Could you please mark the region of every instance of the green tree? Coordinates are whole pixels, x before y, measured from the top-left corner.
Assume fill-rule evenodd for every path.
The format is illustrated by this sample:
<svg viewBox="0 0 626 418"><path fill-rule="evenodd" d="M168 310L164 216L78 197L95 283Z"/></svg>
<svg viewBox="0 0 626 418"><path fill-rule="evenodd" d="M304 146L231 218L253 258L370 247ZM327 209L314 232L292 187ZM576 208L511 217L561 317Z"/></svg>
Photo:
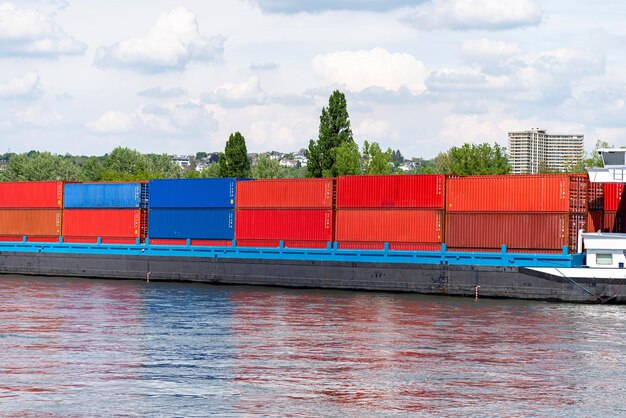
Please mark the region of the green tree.
<svg viewBox="0 0 626 418"><path fill-rule="evenodd" d="M324 107L320 116L319 135L317 141L310 140L307 156L309 162L307 168L307 177L332 177L340 174L336 162L338 150L343 143L354 143L350 122L345 95L338 91L334 91L330 97L328 108Z"/></svg>
<svg viewBox="0 0 626 418"><path fill-rule="evenodd" d="M197 161L207 157L208 155L208 153L204 152L197 152L195 157Z"/></svg>
<svg viewBox="0 0 626 418"><path fill-rule="evenodd" d="M218 162L219 163L214 163L209 165L203 169L200 173L200 177L203 178L216 178L220 177L220 163Z"/></svg>
<svg viewBox="0 0 626 418"><path fill-rule="evenodd" d="M72 161L61 156L52 154L48 152L40 152L32 151L26 154L13 155L6 167L1 173L1 177L3 181L38 181L55 180L82 181L86 179L78 166Z"/></svg>
<svg viewBox="0 0 626 418"><path fill-rule="evenodd" d="M278 161L269 157L266 153L262 155L259 155L255 164L252 168L252 177L257 178L280 178L285 176L284 170L280 166Z"/></svg>
<svg viewBox="0 0 626 418"><path fill-rule="evenodd" d="M145 155L147 171L150 179L163 178L177 178L181 177L182 173L181 167L171 160L170 156L166 154L148 154Z"/></svg>
<svg viewBox="0 0 626 418"><path fill-rule="evenodd" d="M351 142L343 142L338 148L336 152L336 158L333 176L352 175L356 175L361 174L361 156L357 144L353 141Z"/></svg>
<svg viewBox="0 0 626 418"><path fill-rule="evenodd" d="M220 159L219 168L220 177L244 178L251 176L251 172L250 161L247 155L247 149L244 136L240 132L236 132L231 134L226 144L224 154Z"/></svg>
<svg viewBox="0 0 626 418"><path fill-rule="evenodd" d="M108 181L122 181L145 180L150 179L147 161L144 155L135 150L123 147L116 147L110 154L106 155L102 163L102 169L101 180Z"/></svg>
<svg viewBox="0 0 626 418"><path fill-rule="evenodd" d="M466 143L460 147L452 147L448 152L439 154L434 160L435 170L437 173L461 175L477 175L500 174L508 174L511 170L506 153L506 149L497 144L491 145L487 143L479 144L472 144Z"/></svg>
<svg viewBox="0 0 626 418"><path fill-rule="evenodd" d="M366 174L373 174L377 175L390 174L392 170L390 165L393 157L393 152L390 148L387 151L383 152L379 144L376 141L370 144L365 140L363 148L363 161L362 159L363 171Z"/></svg>

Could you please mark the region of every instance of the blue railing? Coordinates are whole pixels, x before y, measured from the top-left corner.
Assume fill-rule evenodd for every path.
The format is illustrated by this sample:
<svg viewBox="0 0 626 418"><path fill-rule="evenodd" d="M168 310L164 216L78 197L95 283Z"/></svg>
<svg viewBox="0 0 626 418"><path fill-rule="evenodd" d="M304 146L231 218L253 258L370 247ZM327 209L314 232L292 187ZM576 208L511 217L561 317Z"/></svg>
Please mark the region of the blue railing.
<svg viewBox="0 0 626 418"><path fill-rule="evenodd" d="M382 250L361 250L339 249L336 243L328 243L325 249L311 249L285 248L283 242L277 248L257 247L237 247L236 241L232 241L232 246L192 246L189 239L185 245L151 245L148 239L146 243L140 243L138 238L135 244L104 244L100 239L94 244L63 242L62 238L58 242L28 242L25 236L21 242L0 242L0 252L56 253L63 254L89 254L112 255L206 257L211 258L321 261L383 263L407 263L411 264L522 267L555 267L564 268L581 266L584 261L584 254L568 254L568 247L564 247L561 254L525 253L511 253L503 245L500 252L459 252L447 251L446 244L442 245L441 251L416 251L390 250L387 243Z"/></svg>

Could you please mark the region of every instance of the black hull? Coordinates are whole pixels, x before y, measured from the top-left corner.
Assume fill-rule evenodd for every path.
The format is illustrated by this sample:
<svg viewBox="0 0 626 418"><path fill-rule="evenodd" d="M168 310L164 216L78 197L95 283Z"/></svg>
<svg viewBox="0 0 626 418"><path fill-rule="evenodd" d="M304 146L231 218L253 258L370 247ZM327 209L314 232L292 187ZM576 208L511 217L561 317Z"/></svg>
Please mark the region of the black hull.
<svg viewBox="0 0 626 418"><path fill-rule="evenodd" d="M572 280L519 267L462 266L415 264L347 262L274 260L149 256L1 252L0 257L0 274L8 274L118 279L128 279L160 281L197 282L212 284L279 286L284 287L403 292L442 295L474 297L479 285L479 297L526 299L586 303L608 302L613 303L626 303L626 287L609 279L576 279L576 283Z"/></svg>

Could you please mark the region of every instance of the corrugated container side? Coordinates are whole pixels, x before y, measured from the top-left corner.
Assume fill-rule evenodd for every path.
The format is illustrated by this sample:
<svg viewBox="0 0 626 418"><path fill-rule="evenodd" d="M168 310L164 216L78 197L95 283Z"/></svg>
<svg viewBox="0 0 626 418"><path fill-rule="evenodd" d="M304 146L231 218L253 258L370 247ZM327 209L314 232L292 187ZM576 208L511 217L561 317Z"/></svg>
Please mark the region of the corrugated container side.
<svg viewBox="0 0 626 418"><path fill-rule="evenodd" d="M390 250L405 251L441 251L441 243L398 243L392 242L388 244ZM378 250L383 250L385 243L383 242L338 242L338 249Z"/></svg>
<svg viewBox="0 0 626 418"><path fill-rule="evenodd" d="M354 176L338 177L337 182L337 199L336 204L337 208L422 208L443 209L445 202L445 175L389 175L387 176Z"/></svg>
<svg viewBox="0 0 626 418"><path fill-rule="evenodd" d="M101 237L101 244L126 244L131 245L136 243L137 238L133 237ZM83 243L94 244L98 242L98 237L74 237L70 236L68 237L64 237L64 242L71 243Z"/></svg>
<svg viewBox="0 0 626 418"><path fill-rule="evenodd" d="M294 240L287 240L283 242L284 248L299 248L322 249L327 248L328 243L325 241L316 241ZM280 240L237 240L237 246L246 247L261 247L276 248L280 246Z"/></svg>
<svg viewBox="0 0 626 418"><path fill-rule="evenodd" d="M85 238L89 237L128 238L141 237L142 209L64 209L63 234L64 237L81 237Z"/></svg>
<svg viewBox="0 0 626 418"><path fill-rule="evenodd" d="M624 183L604 183L604 211L626 211L626 199L622 199L624 188Z"/></svg>
<svg viewBox="0 0 626 418"><path fill-rule="evenodd" d="M149 208L179 208L183 209L196 208L234 208L235 204L236 186L236 179L217 178L213 179L167 179L151 180L149 183Z"/></svg>
<svg viewBox="0 0 626 418"><path fill-rule="evenodd" d="M441 243L443 236L443 211L426 209L345 209L336 211L336 226L335 237L336 241L363 242L369 242L376 241L380 242L429 243Z"/></svg>
<svg viewBox="0 0 626 418"><path fill-rule="evenodd" d="M236 234L237 243L241 240L274 240L297 241L333 241L333 211L324 209L242 209L237 211L236 218Z"/></svg>
<svg viewBox="0 0 626 418"><path fill-rule="evenodd" d="M63 200L63 182L57 181L49 182L0 182L0 208L61 208Z"/></svg>
<svg viewBox="0 0 626 418"><path fill-rule="evenodd" d="M139 183L76 183L72 184L65 184L64 189L64 208L141 208L141 203L142 185Z"/></svg>
<svg viewBox="0 0 626 418"><path fill-rule="evenodd" d="M604 211L600 210L589 211L587 221L587 226L586 230L589 232L596 232L604 230Z"/></svg>
<svg viewBox="0 0 626 418"><path fill-rule="evenodd" d="M220 240L232 240L234 237L234 210L225 208L214 208L162 209L150 209L149 214L148 236L152 239L154 238L165 239L197 239Z"/></svg>
<svg viewBox="0 0 626 418"><path fill-rule="evenodd" d="M166 239L150 238L149 243L150 241L150 245L181 245L185 246L187 244L187 240L185 239Z"/></svg>
<svg viewBox="0 0 626 418"><path fill-rule="evenodd" d="M588 211L600 211L604 210L604 183L595 183L589 182L588 203Z"/></svg>
<svg viewBox="0 0 626 418"><path fill-rule="evenodd" d="M501 176L448 177L446 188L447 212L557 212L564 213L572 211L570 197L571 175L505 175Z"/></svg>
<svg viewBox="0 0 626 418"><path fill-rule="evenodd" d="M481 248L483 249L471 248L446 247L448 252L465 252L488 253L501 253L500 248ZM562 249L557 250L545 249L510 249L506 248L508 253L518 253L533 254L537 253L544 254L562 254Z"/></svg>
<svg viewBox="0 0 626 418"><path fill-rule="evenodd" d="M0 209L0 235L9 236L61 236L62 213L61 209Z"/></svg>
<svg viewBox="0 0 626 418"><path fill-rule="evenodd" d="M578 247L578 234L579 230L585 232L587 229L587 213L569 213L569 224L568 226L569 230L568 234L569 238L569 242L568 244L570 252L576 252Z"/></svg>
<svg viewBox="0 0 626 418"><path fill-rule="evenodd" d="M578 214L587 213L588 209L589 191L589 186L590 182L588 177L585 175L569 175L570 187L570 205L569 212Z"/></svg>
<svg viewBox="0 0 626 418"><path fill-rule="evenodd" d="M237 209L252 208L333 208L334 179L269 179L267 180L237 181L236 203Z"/></svg>
<svg viewBox="0 0 626 418"><path fill-rule="evenodd" d="M603 228L606 232L619 233L626 233L626 212L620 211L605 211L603 218Z"/></svg>
<svg viewBox="0 0 626 418"><path fill-rule="evenodd" d="M525 249L560 250L563 246L570 245L569 234L569 214L564 213L448 213L446 217L446 245L451 248L487 248L499 251L503 243L510 249Z"/></svg>

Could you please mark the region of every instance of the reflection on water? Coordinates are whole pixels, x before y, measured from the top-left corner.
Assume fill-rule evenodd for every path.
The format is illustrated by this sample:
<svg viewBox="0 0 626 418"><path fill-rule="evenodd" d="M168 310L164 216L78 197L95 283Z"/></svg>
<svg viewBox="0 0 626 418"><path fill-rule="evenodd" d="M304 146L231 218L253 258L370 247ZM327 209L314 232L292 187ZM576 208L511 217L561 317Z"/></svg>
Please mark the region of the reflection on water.
<svg viewBox="0 0 626 418"><path fill-rule="evenodd" d="M313 291L112 281L2 277L0 287L0 415L38 416L139 415L151 414L193 416L245 414L350 416L419 414L440 416L471 415L509 415L614 416L626 413L626 310L620 306L592 306L447 298L366 293Z"/></svg>

